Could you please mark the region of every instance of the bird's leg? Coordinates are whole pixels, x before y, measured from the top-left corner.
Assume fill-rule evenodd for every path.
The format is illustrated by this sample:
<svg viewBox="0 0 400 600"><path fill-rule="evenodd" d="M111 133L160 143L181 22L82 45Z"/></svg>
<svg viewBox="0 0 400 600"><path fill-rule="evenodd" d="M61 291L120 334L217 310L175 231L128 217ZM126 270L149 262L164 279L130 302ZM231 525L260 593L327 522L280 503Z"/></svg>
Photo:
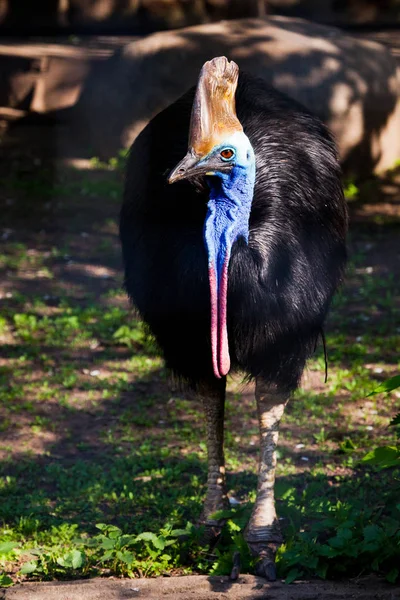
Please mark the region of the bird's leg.
<svg viewBox="0 0 400 600"><path fill-rule="evenodd" d="M212 515L217 511L228 508L229 506L225 485L225 471L223 446L224 436L224 414L225 392L225 379L216 387L202 390L201 394L206 420L208 463L208 470L207 491L205 500L200 518L200 523L206 527L205 536L207 542L213 542L219 536L224 519L213 519Z"/></svg>
<svg viewBox="0 0 400 600"><path fill-rule="evenodd" d="M275 560L276 551L283 541L275 509L274 492L276 457L276 449L279 432L279 424L287 402L289 394L279 393L258 377L256 383L256 397L260 431L260 457L258 479L257 496L254 508L245 532L245 537L252 555L259 558L256 567L256 573L272 581L276 579Z"/></svg>

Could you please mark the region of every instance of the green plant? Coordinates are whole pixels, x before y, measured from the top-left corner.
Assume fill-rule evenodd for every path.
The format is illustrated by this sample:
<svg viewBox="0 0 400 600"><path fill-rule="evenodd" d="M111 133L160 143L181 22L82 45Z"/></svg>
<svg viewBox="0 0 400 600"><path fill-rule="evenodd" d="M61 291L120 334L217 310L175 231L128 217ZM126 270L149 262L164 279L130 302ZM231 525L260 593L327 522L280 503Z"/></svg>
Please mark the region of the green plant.
<svg viewBox="0 0 400 600"><path fill-rule="evenodd" d="M379 469L383 469L400 466L400 444L395 445L389 445L377 447L368 452L362 459L362 462L375 466ZM368 396L372 396L381 393L389 393L400 387L400 375L397 375L383 382L371 392ZM400 412L390 421L389 426L395 430L397 438L400 438Z"/></svg>
<svg viewBox="0 0 400 600"><path fill-rule="evenodd" d="M388 393L398 388L400 388L400 375L397 375L390 378L383 382L371 392L367 395L369 396L367 397L375 395L379 393Z"/></svg>
<svg viewBox="0 0 400 600"><path fill-rule="evenodd" d="M135 343L141 343L144 338L142 330L137 328L133 328L128 325L123 325L117 329L112 337L120 343L125 345L131 348Z"/></svg>
<svg viewBox="0 0 400 600"><path fill-rule="evenodd" d="M9 587L13 585L14 583L13 579L3 572L0 572L0 588L3 587Z"/></svg>
<svg viewBox="0 0 400 600"><path fill-rule="evenodd" d="M346 180L343 185L344 187L344 192L345 196L348 200L352 200L357 199L358 196L360 192L359 187L351 180Z"/></svg>
<svg viewBox="0 0 400 600"><path fill-rule="evenodd" d="M228 575L232 572L233 557L238 552L240 556L240 567L243 572L251 572L254 568L254 560L245 541L243 534L244 529L250 515L251 506L247 504L238 508L219 511L212 516L216 519L221 519L225 520L218 546L215 548L213 553L207 553L206 550L199 548L197 553L196 566L200 571L216 575ZM197 535L202 536L201 529Z"/></svg>
<svg viewBox="0 0 400 600"><path fill-rule="evenodd" d="M48 578L81 575L98 572L107 569L116 574L131 577L136 575L145 576L159 575L177 564L181 549L180 538L191 539L193 531L193 526L188 524L185 529L174 529L169 525L162 527L158 534L143 531L140 535L125 534L116 526L104 524L97 524L96 528L101 532L93 537L77 538L71 540L74 547L66 551L63 545L56 546L51 549L40 547L29 551L34 558L24 563L19 571L23 575L36 576Z"/></svg>
<svg viewBox="0 0 400 600"><path fill-rule="evenodd" d="M0 567L4 567L6 563L12 560L15 556L19 554L18 549L19 544L15 542L11 541L0 542ZM0 587L9 587L14 583L12 578L5 572L0 570Z"/></svg>
<svg viewBox="0 0 400 600"><path fill-rule="evenodd" d="M307 511L311 515L315 511L314 518L303 531L299 532L279 550L278 557L279 572L286 577L286 581L290 582L297 578L315 576L326 578L346 577L351 573L362 573L371 570L383 574L389 582L394 582L399 578L398 551L400 544L400 504L395 504L385 511L382 505L378 504L374 509L368 508L358 499L348 502L336 501L332 499L309 498L307 493L302 500L308 504ZM296 495L292 498L296 505Z"/></svg>

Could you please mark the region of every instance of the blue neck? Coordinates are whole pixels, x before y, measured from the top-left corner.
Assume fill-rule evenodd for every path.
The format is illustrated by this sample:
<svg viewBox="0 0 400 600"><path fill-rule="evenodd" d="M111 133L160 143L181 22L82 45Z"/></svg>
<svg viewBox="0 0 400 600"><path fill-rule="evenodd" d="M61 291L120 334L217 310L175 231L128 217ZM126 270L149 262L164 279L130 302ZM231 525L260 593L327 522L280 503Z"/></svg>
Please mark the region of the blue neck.
<svg viewBox="0 0 400 600"><path fill-rule="evenodd" d="M254 161L247 169L236 165L228 175L220 173L209 180L210 190L210 196L204 230L204 238L208 256L208 271L210 291L211 323L211 347L213 371L216 378L224 377L230 370L230 361L227 322L228 269L233 244L241 235L247 242L249 235L249 220L253 196L255 177Z"/></svg>
<svg viewBox="0 0 400 600"><path fill-rule="evenodd" d="M208 210L205 222L204 236L208 254L208 262L215 265L218 279L225 260L229 260L232 244L241 236L248 242L249 230L249 220L254 191L255 175L255 161L246 168L236 165L229 174L220 173L218 177L209 178L210 196L208 204Z"/></svg>

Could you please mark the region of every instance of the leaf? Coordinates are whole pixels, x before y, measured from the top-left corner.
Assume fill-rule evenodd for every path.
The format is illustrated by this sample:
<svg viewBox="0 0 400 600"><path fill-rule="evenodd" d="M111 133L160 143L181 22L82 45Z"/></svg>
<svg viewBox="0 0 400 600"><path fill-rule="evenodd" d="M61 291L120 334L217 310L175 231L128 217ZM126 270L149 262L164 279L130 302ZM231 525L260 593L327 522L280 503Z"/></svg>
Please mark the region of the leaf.
<svg viewBox="0 0 400 600"><path fill-rule="evenodd" d="M328 564L319 564L315 571L316 575L322 579L326 579L326 576L328 568Z"/></svg>
<svg viewBox="0 0 400 600"><path fill-rule="evenodd" d="M285 482L277 481L275 488L275 498L283 499L284 500L288 499L292 497L294 498L296 495L297 490L296 489L293 485L287 482Z"/></svg>
<svg viewBox="0 0 400 600"><path fill-rule="evenodd" d="M329 546L324 544L325 545L321 545L318 549L318 552L320 556L324 556L328 558L332 558L337 556L337 555L341 553L339 552L332 547Z"/></svg>
<svg viewBox="0 0 400 600"><path fill-rule="evenodd" d="M353 536L352 532L350 529L346 528L339 528L337 534L338 537L347 541L351 540Z"/></svg>
<svg viewBox="0 0 400 600"><path fill-rule="evenodd" d="M357 448L354 443L350 438L346 438L346 439L339 443L339 447L342 452L346 453L350 453L357 449Z"/></svg>
<svg viewBox="0 0 400 600"><path fill-rule="evenodd" d="M364 539L367 542L375 542L380 536L382 532L382 529L377 525L369 525L365 527L363 531Z"/></svg>
<svg viewBox="0 0 400 600"><path fill-rule="evenodd" d="M311 556L307 555L309 556L301 556L299 560L299 563L303 566L308 569L316 569L318 564L318 557L316 556Z"/></svg>
<svg viewBox="0 0 400 600"><path fill-rule="evenodd" d="M117 526L109 525L102 523L100 523L95 525L96 528L103 532L110 537L114 537L118 535L122 534L122 530L118 527Z"/></svg>
<svg viewBox="0 0 400 600"><path fill-rule="evenodd" d="M77 545L91 547L98 547L99 545L99 537L95 536L97 537L87 539L83 538L73 538L72 542Z"/></svg>
<svg viewBox="0 0 400 600"><path fill-rule="evenodd" d="M400 465L400 452L398 448L394 446L382 446L384 447L379 447L366 454L361 460L362 462L367 463L378 466L381 468L386 468L394 466Z"/></svg>
<svg viewBox="0 0 400 600"><path fill-rule="evenodd" d="M105 550L111 550L115 545L117 540L112 540L109 538L103 537L103 539L101 541L100 548L102 548Z"/></svg>
<svg viewBox="0 0 400 600"><path fill-rule="evenodd" d="M345 539L338 536L334 536L336 537L333 537L328 540L328 544L332 546L334 548L338 550L340 550L346 545L346 541Z"/></svg>
<svg viewBox="0 0 400 600"><path fill-rule="evenodd" d="M173 537L178 537L187 536L191 534L191 530L189 529L175 529L170 532L170 536Z"/></svg>
<svg viewBox="0 0 400 600"><path fill-rule="evenodd" d="M341 524L341 528L346 529L352 529L354 526L355 528L356 522L352 519L348 519Z"/></svg>
<svg viewBox="0 0 400 600"><path fill-rule="evenodd" d="M6 574L4 573L0 573L0 587L8 587L14 584L13 580Z"/></svg>
<svg viewBox="0 0 400 600"><path fill-rule="evenodd" d="M117 551L116 556L120 561L129 566L131 566L134 560L134 555L132 552L124 551L126 552Z"/></svg>
<svg viewBox="0 0 400 600"><path fill-rule="evenodd" d="M136 537L136 541L142 541L151 542L155 539L157 539L157 537L154 533L150 532L143 532Z"/></svg>
<svg viewBox="0 0 400 600"><path fill-rule="evenodd" d="M121 548L123 546L128 546L134 544L136 541L136 536L127 534L121 536L119 540Z"/></svg>
<svg viewBox="0 0 400 600"><path fill-rule="evenodd" d="M228 524L228 525L230 533L239 532L241 531L241 527L233 521L229 519Z"/></svg>
<svg viewBox="0 0 400 600"><path fill-rule="evenodd" d="M163 536L157 537L154 533L150 532L143 532L137 536L136 541L140 541L151 542L154 546L156 548L162 550L165 548L165 539Z"/></svg>
<svg viewBox="0 0 400 600"><path fill-rule="evenodd" d="M395 389L400 387L400 375L397 375L383 382L369 394L368 393L367 397L380 393L388 393L394 390Z"/></svg>
<svg viewBox="0 0 400 600"><path fill-rule="evenodd" d="M399 569L395 568L390 571L390 572L386 574L386 580L390 582L391 583L395 583L399 575Z"/></svg>
<svg viewBox="0 0 400 600"><path fill-rule="evenodd" d="M236 514L236 510L233 508L231 509L224 509L216 511L210 515L210 518L217 520L233 518Z"/></svg>
<svg viewBox="0 0 400 600"><path fill-rule="evenodd" d="M114 553L113 550L108 550L108 551L104 553L102 557L100 558L100 562L105 562L109 560L113 557Z"/></svg>
<svg viewBox="0 0 400 600"><path fill-rule="evenodd" d="M80 568L83 564L84 560L84 554L77 550L72 550L66 554L57 558L56 563L65 568L71 568L76 569Z"/></svg>
<svg viewBox="0 0 400 600"><path fill-rule="evenodd" d="M9 541L10 542L6 542L0 543L0 555L5 555L12 551L12 550L18 546L18 543Z"/></svg>
<svg viewBox="0 0 400 600"><path fill-rule="evenodd" d="M169 562L170 561L172 557L170 555L166 554L162 554L159 558L164 561L167 562Z"/></svg>
<svg viewBox="0 0 400 600"><path fill-rule="evenodd" d="M38 566L36 561L29 561L25 563L24 563L21 568L20 571L21 574L30 574L34 572L37 568L37 566Z"/></svg>
<svg viewBox="0 0 400 600"><path fill-rule="evenodd" d="M359 194L359 189L355 184L354 182L348 181L344 183L344 193L346 198L351 200L352 199L356 199Z"/></svg>
<svg viewBox="0 0 400 600"><path fill-rule="evenodd" d="M109 538L116 539L122 536L122 530L119 528L115 526L109 525L108 527L107 525L106 536L107 534Z"/></svg>
<svg viewBox="0 0 400 600"><path fill-rule="evenodd" d="M164 537L165 536L160 536L153 540L153 544L155 547L156 548L163 551L166 545L166 541Z"/></svg>
<svg viewBox="0 0 400 600"><path fill-rule="evenodd" d="M303 574L302 571L297 568L294 568L290 570L285 579L285 584L289 584L296 580L297 578Z"/></svg>
<svg viewBox="0 0 400 600"><path fill-rule="evenodd" d="M79 569L83 564L84 560L84 556L82 552L78 550L74 549L70 554L72 566L73 569Z"/></svg>

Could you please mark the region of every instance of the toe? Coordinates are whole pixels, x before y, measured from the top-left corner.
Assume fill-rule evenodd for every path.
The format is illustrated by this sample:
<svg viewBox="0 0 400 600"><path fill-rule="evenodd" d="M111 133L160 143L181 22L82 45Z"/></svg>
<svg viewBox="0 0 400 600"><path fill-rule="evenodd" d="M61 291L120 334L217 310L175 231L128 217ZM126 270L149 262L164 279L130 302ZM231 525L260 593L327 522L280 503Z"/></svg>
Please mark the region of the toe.
<svg viewBox="0 0 400 600"><path fill-rule="evenodd" d="M276 580L276 567L274 562L270 559L265 558L259 560L256 564L255 571L258 576L262 577L271 582Z"/></svg>
<svg viewBox="0 0 400 600"><path fill-rule="evenodd" d="M237 550L233 556L233 566L230 575L230 579L234 581L238 579L240 572L241 563L240 554Z"/></svg>

